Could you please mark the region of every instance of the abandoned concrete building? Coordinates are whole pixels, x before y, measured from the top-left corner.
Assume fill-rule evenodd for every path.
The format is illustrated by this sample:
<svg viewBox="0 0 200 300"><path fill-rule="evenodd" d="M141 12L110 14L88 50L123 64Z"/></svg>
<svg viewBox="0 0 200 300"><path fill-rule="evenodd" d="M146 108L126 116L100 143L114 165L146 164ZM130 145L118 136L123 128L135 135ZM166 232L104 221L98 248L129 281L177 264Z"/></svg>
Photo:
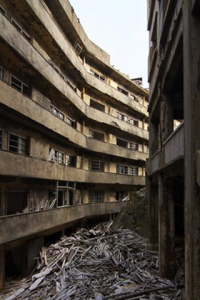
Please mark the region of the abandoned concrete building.
<svg viewBox="0 0 200 300"><path fill-rule="evenodd" d="M138 79L132 79L110 66L110 56L88 39L73 9L67 0L42 0L38 1L26 0L0 0L0 130L0 290L3 289L5 279L11 275L29 273L32 269L39 250L50 238L57 237L64 232L76 221L91 216L106 215L118 213L125 203L120 200L131 197L129 193L145 185L145 162L148 155L148 91L142 88Z"/></svg>
<svg viewBox="0 0 200 300"><path fill-rule="evenodd" d="M200 238L200 160L200 129L200 95L199 77L200 43L199 35L200 29L200 8L198 0L171 0L148 0L148 28L150 36L149 68L148 73L150 85L149 104L150 137L149 156L149 161L147 165L150 222L149 249L159 249L159 256L160 274L164 277L173 278L176 271L175 256L178 244L182 243L184 250L186 300L200 299L200 282L199 278L200 268L200 250L199 246Z"/></svg>

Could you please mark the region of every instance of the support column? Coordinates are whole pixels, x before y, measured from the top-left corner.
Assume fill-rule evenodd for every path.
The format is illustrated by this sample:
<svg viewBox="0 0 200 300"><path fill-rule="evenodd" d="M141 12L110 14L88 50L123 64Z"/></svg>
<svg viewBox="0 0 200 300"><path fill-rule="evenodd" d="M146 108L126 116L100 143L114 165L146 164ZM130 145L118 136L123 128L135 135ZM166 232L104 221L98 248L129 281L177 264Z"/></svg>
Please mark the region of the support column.
<svg viewBox="0 0 200 300"><path fill-rule="evenodd" d="M171 99L169 97L165 96L164 99L165 97L165 106L164 123L164 140L166 140L170 135L173 131L173 107Z"/></svg>
<svg viewBox="0 0 200 300"><path fill-rule="evenodd" d="M196 177L200 169L200 167L196 159L196 151L200 150L200 123L199 119L200 111L200 41L199 37L200 27L200 17L193 16L191 9L194 1L188 0L184 2L183 17L183 50L184 72L184 117L185 157L184 163L185 184L185 198L184 200L185 212L184 216L185 220L185 288L186 300L193 300L200 299L200 216L200 187L196 181Z"/></svg>
<svg viewBox="0 0 200 300"><path fill-rule="evenodd" d="M27 242L25 248L25 261L23 273L26 275L28 275L32 272L36 265L36 261L37 262L35 258L39 256L39 253L44 245L44 238L42 237L40 237L33 240Z"/></svg>
<svg viewBox="0 0 200 300"><path fill-rule="evenodd" d="M154 153L158 150L158 144L159 146L158 139L158 124L156 122L152 122L151 120L150 125L150 131L149 133L150 137L149 139L150 159Z"/></svg>
<svg viewBox="0 0 200 300"><path fill-rule="evenodd" d="M149 221L149 240L148 249L151 251L158 251L158 189L156 185L153 185L152 180L150 177L148 177L147 182L148 203Z"/></svg>
<svg viewBox="0 0 200 300"><path fill-rule="evenodd" d="M0 247L0 292L4 289L5 273L5 253L4 249Z"/></svg>
<svg viewBox="0 0 200 300"><path fill-rule="evenodd" d="M166 278L170 279L174 279L175 273L175 239L174 216L174 206L173 191L172 184L164 182L163 175L159 173L158 183L159 181L159 192L158 199L159 197L158 212L159 234L159 266L160 276Z"/></svg>

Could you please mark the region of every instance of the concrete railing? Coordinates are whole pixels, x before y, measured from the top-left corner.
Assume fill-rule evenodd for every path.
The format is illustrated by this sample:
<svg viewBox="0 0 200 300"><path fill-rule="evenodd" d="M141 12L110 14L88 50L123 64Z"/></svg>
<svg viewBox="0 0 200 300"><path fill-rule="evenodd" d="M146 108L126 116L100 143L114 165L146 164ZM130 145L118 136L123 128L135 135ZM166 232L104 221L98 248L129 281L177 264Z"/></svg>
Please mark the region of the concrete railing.
<svg viewBox="0 0 200 300"><path fill-rule="evenodd" d="M0 245L17 240L32 236L37 234L38 235L48 230L61 226L67 226L68 223L77 221L85 218L118 213L119 213L126 203L123 202L105 202L101 203L94 203L71 206L53 209L52 210L40 211L32 213L28 213L12 215L8 216L0 217Z"/></svg>
<svg viewBox="0 0 200 300"><path fill-rule="evenodd" d="M53 180L66 181L83 182L105 184L115 184L117 183L125 185L145 185L145 177L143 176L124 175L114 173L89 171L81 169L70 167L56 163L28 156L25 156L5 151L0 151L0 174L3 176L13 176L27 178L35 178ZM8 165L12 166L12 169L8 168Z"/></svg>
<svg viewBox="0 0 200 300"><path fill-rule="evenodd" d="M153 158L149 159L149 164L148 162L149 170L150 174L154 173L159 170L169 165L173 162L183 157L184 155L184 123L182 123L168 138L163 144L163 148L162 151L158 151L153 157Z"/></svg>

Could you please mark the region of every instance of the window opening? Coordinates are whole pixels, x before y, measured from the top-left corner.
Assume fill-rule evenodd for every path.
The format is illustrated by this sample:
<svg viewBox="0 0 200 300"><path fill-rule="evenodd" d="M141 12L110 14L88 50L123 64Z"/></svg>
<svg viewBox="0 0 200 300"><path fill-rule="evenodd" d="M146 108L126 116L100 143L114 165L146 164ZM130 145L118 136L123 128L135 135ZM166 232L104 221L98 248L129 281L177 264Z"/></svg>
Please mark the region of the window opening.
<svg viewBox="0 0 200 300"><path fill-rule="evenodd" d="M89 137L92 138L96 139L100 141L104 141L104 134L100 132L89 130Z"/></svg>
<svg viewBox="0 0 200 300"><path fill-rule="evenodd" d="M12 74L10 77L10 83L12 87L13 87L20 92L28 96L30 95L30 90L28 85L24 83L20 80L14 76Z"/></svg>
<svg viewBox="0 0 200 300"><path fill-rule="evenodd" d="M130 174L130 175L137 176L138 174L138 167L132 166L130 166L130 172L129 170Z"/></svg>
<svg viewBox="0 0 200 300"><path fill-rule="evenodd" d="M82 48L78 42L76 42L74 46L74 49L77 56L79 56L82 51Z"/></svg>
<svg viewBox="0 0 200 300"><path fill-rule="evenodd" d="M120 139L117 138L117 145L121 147L127 148L128 146L128 142L126 140Z"/></svg>
<svg viewBox="0 0 200 300"><path fill-rule="evenodd" d="M29 145L28 144L28 139L12 134L9 134L9 151L17 153L24 155L28 155Z"/></svg>
<svg viewBox="0 0 200 300"><path fill-rule="evenodd" d="M91 107L103 112L105 112L105 106L96 101L95 101L91 99L90 100L90 105Z"/></svg>
<svg viewBox="0 0 200 300"><path fill-rule="evenodd" d="M97 203L104 202L104 191L89 191L89 202L92 203Z"/></svg>
<svg viewBox="0 0 200 300"><path fill-rule="evenodd" d="M100 80L104 81L105 83L106 77L98 73L92 69L90 69L90 72L92 75Z"/></svg>
<svg viewBox="0 0 200 300"><path fill-rule="evenodd" d="M128 166L122 165L117 165L117 173L120 174L128 174Z"/></svg>
<svg viewBox="0 0 200 300"><path fill-rule="evenodd" d="M66 122L68 125L74 128L76 128L76 121L75 121L69 117L67 117Z"/></svg>
<svg viewBox="0 0 200 300"><path fill-rule="evenodd" d="M69 166L76 167L76 156L74 156L66 154L66 165Z"/></svg>
<svg viewBox="0 0 200 300"><path fill-rule="evenodd" d="M133 150L137 151L138 149L138 144L134 142L130 142L130 149Z"/></svg>
<svg viewBox="0 0 200 300"><path fill-rule="evenodd" d="M60 110L53 106L51 106L51 113L62 120L64 120L65 116Z"/></svg>
<svg viewBox="0 0 200 300"><path fill-rule="evenodd" d="M103 161L97 160L90 160L89 163L89 170L94 171L104 172L104 165L105 165Z"/></svg>
<svg viewBox="0 0 200 300"><path fill-rule="evenodd" d="M127 91L121 87L117 86L117 90L122 93L126 95L127 97L128 95L128 91Z"/></svg>

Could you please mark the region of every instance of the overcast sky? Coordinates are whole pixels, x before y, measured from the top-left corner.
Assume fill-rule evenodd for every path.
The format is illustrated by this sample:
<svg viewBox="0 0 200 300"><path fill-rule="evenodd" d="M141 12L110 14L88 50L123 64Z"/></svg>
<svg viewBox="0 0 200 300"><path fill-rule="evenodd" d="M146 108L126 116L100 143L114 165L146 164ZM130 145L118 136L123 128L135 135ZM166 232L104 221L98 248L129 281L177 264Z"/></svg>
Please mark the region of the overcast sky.
<svg viewBox="0 0 200 300"><path fill-rule="evenodd" d="M111 56L111 65L118 69L123 73L128 74L130 78L143 77L143 86L147 88L147 71L148 49L147 15L147 0L69 0L74 9L76 14L80 21L89 39L90 39Z"/></svg>

